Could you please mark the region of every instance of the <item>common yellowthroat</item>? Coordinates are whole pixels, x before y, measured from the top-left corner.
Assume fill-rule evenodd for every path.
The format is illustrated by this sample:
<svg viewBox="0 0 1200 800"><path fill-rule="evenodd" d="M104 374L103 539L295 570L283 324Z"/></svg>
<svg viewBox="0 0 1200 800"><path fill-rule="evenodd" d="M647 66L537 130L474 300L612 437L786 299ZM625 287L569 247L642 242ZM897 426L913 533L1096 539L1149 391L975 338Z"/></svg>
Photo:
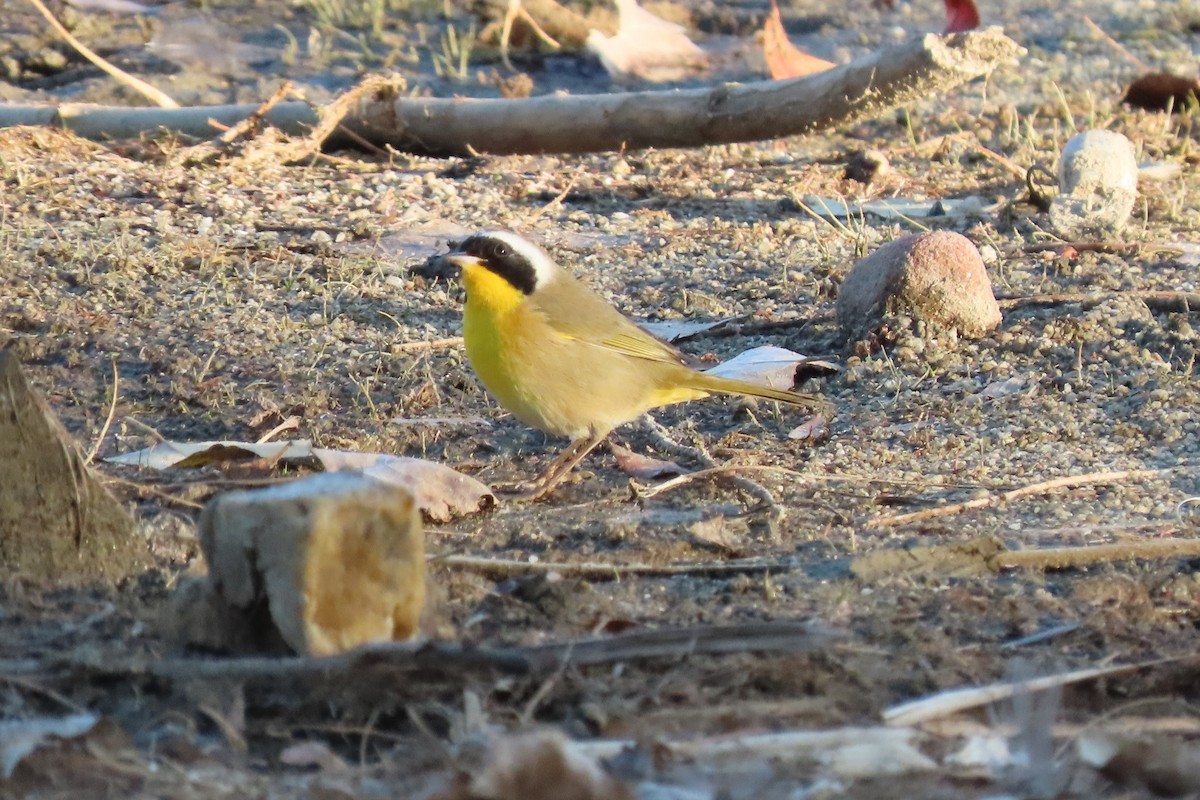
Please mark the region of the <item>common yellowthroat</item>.
<svg viewBox="0 0 1200 800"><path fill-rule="evenodd" d="M637 326L597 294L554 262L539 246L511 232L484 232L468 238L443 259L460 268L466 292L463 331L468 359L484 385L506 409L526 424L552 434L571 437L573 441L523 495L532 498L546 494L614 428L654 408L717 394L744 395L809 406L823 403L816 397L709 375L685 365L683 353Z"/></svg>

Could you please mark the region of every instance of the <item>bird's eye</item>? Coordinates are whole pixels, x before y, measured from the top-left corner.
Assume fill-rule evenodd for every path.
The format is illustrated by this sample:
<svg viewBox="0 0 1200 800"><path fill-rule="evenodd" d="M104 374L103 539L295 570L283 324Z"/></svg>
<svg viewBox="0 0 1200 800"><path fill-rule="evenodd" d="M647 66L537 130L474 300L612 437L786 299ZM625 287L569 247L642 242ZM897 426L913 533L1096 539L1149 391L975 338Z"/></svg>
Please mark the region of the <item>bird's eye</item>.
<svg viewBox="0 0 1200 800"><path fill-rule="evenodd" d="M500 245L496 245L494 252L497 258L506 258L510 253L509 248L502 244L498 244Z"/></svg>

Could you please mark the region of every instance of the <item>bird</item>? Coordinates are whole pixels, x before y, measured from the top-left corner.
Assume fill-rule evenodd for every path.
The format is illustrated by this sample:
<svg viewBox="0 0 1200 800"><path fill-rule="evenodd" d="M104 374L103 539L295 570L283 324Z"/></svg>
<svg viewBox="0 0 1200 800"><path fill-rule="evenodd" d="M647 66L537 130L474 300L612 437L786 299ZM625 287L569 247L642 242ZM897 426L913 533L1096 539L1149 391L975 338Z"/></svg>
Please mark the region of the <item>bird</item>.
<svg viewBox="0 0 1200 800"><path fill-rule="evenodd" d="M758 397L806 407L826 405L819 397L706 374L686 365L687 357L679 350L636 325L590 287L559 265L539 245L511 231L486 231L471 235L441 258L460 271L466 295L462 326L468 360L485 388L521 422L552 435L570 437L571 442L537 479L520 487L517 496L531 500L545 496L616 427L656 408L718 394Z"/></svg>

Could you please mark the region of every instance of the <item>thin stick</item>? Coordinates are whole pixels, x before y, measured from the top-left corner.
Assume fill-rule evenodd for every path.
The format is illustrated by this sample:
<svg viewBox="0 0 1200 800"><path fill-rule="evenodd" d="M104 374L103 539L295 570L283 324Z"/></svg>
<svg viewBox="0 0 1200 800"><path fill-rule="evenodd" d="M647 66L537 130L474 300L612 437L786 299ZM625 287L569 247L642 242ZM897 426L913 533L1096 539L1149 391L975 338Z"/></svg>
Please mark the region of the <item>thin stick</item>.
<svg viewBox="0 0 1200 800"><path fill-rule="evenodd" d="M153 86L123 71L111 64L74 37L57 19L40 0L29 0L61 37L84 57L105 72L122 83L134 89L162 108L178 109L180 105L167 95Z"/></svg>
<svg viewBox="0 0 1200 800"><path fill-rule="evenodd" d="M1126 48L1110 36L1086 15L1083 18L1084 23L1104 41L1112 47L1129 62L1136 66L1143 72L1154 72L1152 68L1133 54Z"/></svg>
<svg viewBox="0 0 1200 800"><path fill-rule="evenodd" d="M1011 681L947 691L885 709L882 716L888 726L906 727L1010 698L1020 693L1029 694L1093 679L1128 673L1146 668L1179 661L1183 658L1167 658L1125 665L1083 669L1027 680Z"/></svg>
<svg viewBox="0 0 1200 800"><path fill-rule="evenodd" d="M429 562L503 578L514 575L553 573L595 581L604 580L620 580L627 576L723 575L789 571L797 565L790 559L743 559L724 561L689 562L659 565L645 563L561 562L531 562L513 559L500 559L462 555L432 556Z"/></svg>
<svg viewBox="0 0 1200 800"><path fill-rule="evenodd" d="M1196 292L1157 290L1129 290L1129 291L1092 294L1077 293L1043 294L1018 297L1002 297L997 299L1002 307L1009 308L1023 305L1046 304L1084 303L1098 304L1108 299L1123 297L1130 297L1142 300L1150 309L1158 311L1188 313L1200 310L1200 293Z"/></svg>
<svg viewBox="0 0 1200 800"><path fill-rule="evenodd" d="M553 49L561 49L561 44L547 33L525 8L522 2L518 7L518 15L530 25L536 35L546 44Z"/></svg>
<svg viewBox="0 0 1200 800"><path fill-rule="evenodd" d="M954 141L960 143L993 161L1024 182L1028 170L1006 157L984 146L972 138L970 133L962 133L946 135L920 146L918 151L936 151L945 141Z"/></svg>
<svg viewBox="0 0 1200 800"><path fill-rule="evenodd" d="M972 500L909 513L880 517L867 521L868 525L875 527L890 527L958 514L967 511L991 506L1030 495L1043 494L1057 490L1089 485L1112 483L1118 481L1160 477L1178 471L1180 467L1148 470L1121 470L1060 477Z"/></svg>
<svg viewBox="0 0 1200 800"><path fill-rule="evenodd" d="M425 341L410 342L398 344L393 349L399 352L413 352L462 346L465 343L463 337L451 337L447 338Z"/></svg>
<svg viewBox="0 0 1200 800"><path fill-rule="evenodd" d="M998 569L1032 569L1055 570L1085 566L1098 563L1144 559L1194 558L1200 555L1200 540L1171 538L1073 547L1063 547L1005 551L996 554L990 561Z"/></svg>
<svg viewBox="0 0 1200 800"><path fill-rule="evenodd" d="M699 470L681 475L651 487L639 487L635 490L637 498L644 499L651 498L693 482L715 476L727 476L733 473L742 472L771 472L802 479L804 474L786 468L768 465L723 465Z"/></svg>
<svg viewBox="0 0 1200 800"><path fill-rule="evenodd" d="M259 444L268 442L281 432L289 430L299 429L300 417L293 415L285 419L278 425L266 433L255 442Z"/></svg>
<svg viewBox="0 0 1200 800"><path fill-rule="evenodd" d="M113 377L112 398L108 414L97 439L84 461L85 465L90 465L93 461L101 446L109 430L115 415L118 397L119 375L117 364L117 359L113 357L112 362Z"/></svg>
<svg viewBox="0 0 1200 800"><path fill-rule="evenodd" d="M48 698L77 713L88 713L88 709L76 703L58 692L40 685L34 681L12 675L0 674L0 680L11 685Z"/></svg>
<svg viewBox="0 0 1200 800"><path fill-rule="evenodd" d="M191 509L198 510L204 508L203 504L170 494L149 483L142 483L111 475L99 475L101 483L127 486L140 493L152 495L160 498L167 502L172 503ZM197 481L197 483L204 483L204 481Z"/></svg>

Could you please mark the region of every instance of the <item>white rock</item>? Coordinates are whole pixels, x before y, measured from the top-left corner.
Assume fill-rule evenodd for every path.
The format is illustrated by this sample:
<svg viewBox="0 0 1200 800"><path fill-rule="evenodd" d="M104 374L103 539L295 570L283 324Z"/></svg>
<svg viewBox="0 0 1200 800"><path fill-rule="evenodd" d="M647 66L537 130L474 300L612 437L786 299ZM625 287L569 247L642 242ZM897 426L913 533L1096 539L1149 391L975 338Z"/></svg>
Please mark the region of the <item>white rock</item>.
<svg viewBox="0 0 1200 800"><path fill-rule="evenodd" d="M1051 223L1058 233L1068 239L1111 236L1120 233L1129 219L1137 194L1138 169L1132 143L1122 134L1106 130L1088 130L1077 134L1068 141L1060 156L1059 169L1059 194L1052 203L1050 211Z"/></svg>

